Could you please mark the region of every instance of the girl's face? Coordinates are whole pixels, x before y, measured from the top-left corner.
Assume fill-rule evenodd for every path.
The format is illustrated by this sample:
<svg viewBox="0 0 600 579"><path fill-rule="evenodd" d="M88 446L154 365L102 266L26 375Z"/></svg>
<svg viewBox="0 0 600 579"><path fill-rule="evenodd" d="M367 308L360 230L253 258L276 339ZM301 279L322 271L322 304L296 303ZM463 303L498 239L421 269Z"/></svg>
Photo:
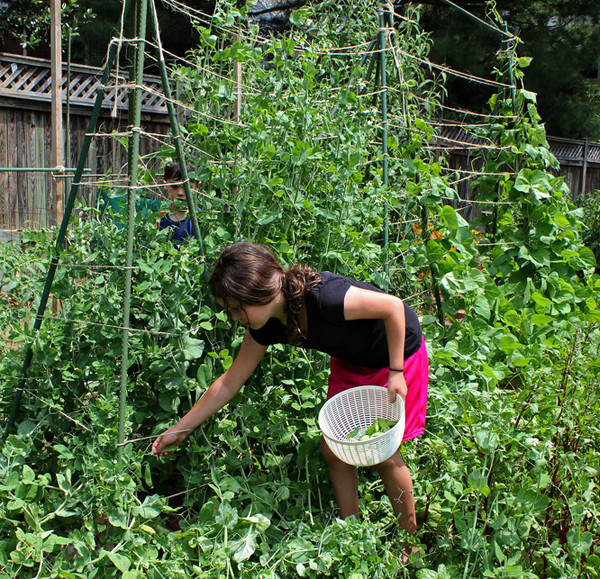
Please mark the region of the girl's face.
<svg viewBox="0 0 600 579"><path fill-rule="evenodd" d="M273 309L271 304L259 305L254 305L242 304L239 300L232 298L217 298L217 302L226 310L233 321L241 323L244 326L255 330L259 329L265 325L273 315Z"/></svg>

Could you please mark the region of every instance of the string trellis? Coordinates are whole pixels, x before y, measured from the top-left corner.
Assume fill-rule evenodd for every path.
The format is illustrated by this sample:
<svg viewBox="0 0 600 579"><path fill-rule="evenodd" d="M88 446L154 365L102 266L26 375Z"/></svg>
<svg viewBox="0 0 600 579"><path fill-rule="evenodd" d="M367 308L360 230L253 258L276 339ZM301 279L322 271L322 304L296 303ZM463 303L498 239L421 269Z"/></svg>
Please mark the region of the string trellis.
<svg viewBox="0 0 600 579"><path fill-rule="evenodd" d="M326 188L332 173L315 174L311 168L311 159L338 154L353 155L352 147L366 150L347 171L349 182L385 166L378 187L394 190L395 206L386 205L384 220L385 236L382 248L386 268L382 279L425 274L428 265L406 266L404 236L417 228L426 229L428 218L401 185L408 179L400 172L405 163L399 142L419 143L420 154L439 160L441 199L464 211L480 206L492 210L506 201L467 199L464 206L455 189L475 177L501 175L471 167L449 167L443 151L460 149L465 155L498 154L507 149L489 128L492 124L509 126L516 120L513 111L484 113L445 107L439 92L444 77L454 76L505 94L515 90L515 84L504 79L481 78L430 61L425 51L417 49L418 23L413 17L396 14L391 3L379 3L378 22L369 32L343 46L332 44L345 35L332 33L330 41L310 30L306 37L266 38L244 23L204 13L176 0L167 0L163 3L201 28L202 46L184 57L163 50L155 0L125 0L119 34L111 40L96 102L100 107L105 90L129 96L130 120L128 129L107 133L97 123L97 112L92 115L65 210L65 220L57 233L56 254L51 260L34 327L38 332L44 320L100 327L122 334L121 409L125 409L129 336L134 333L185 340L196 334L202 322L177 332L161 330L159 326L141 329L131 322L130 302L134 277L142 271L143 250L134 255L136 197L147 195L160 200L159 165L167 159L181 161L187 203L194 220L194 234L199 247L198 267L203 266L207 228L216 224L215 214L227 213L231 217L233 234L246 238L258 222L264 239L276 238L276 227L293 233L293 219L301 219L319 187ZM66 259L64 249L70 216L77 196L85 188L117 192L127 198L125 264ZM119 323L98 318L74 319L66 307L55 317L44 314L56 272L75 268L80 276L99 280L108 270L125 275L123 316ZM101 138L127 143L128 167L116 167L106 175L84 175L85 159L92 141ZM144 94L168 107L170 135L145 129L137 101ZM286 66L296 74L301 67L321 67L321 72L329 81L320 83L314 97L303 80L284 73ZM315 202L322 213L338 207L340 223L357 212L347 204L332 204L346 193L341 189ZM131 37L125 34L128 12L135 1L155 36L147 39L145 22L138 21ZM347 135L344 115L364 119L366 142L360 142L360 135ZM28 351L7 432L14 422L33 353ZM127 48L134 54L131 78L122 73L120 51ZM143 80L146 63L160 70L162 86ZM377 200L364 195L355 201L362 210L377 208ZM153 153L139 155L139 140L150 142ZM309 123L316 108L324 121L317 129ZM278 91L279 102L269 101L264 84ZM120 416L119 445L125 442L125 418ZM426 290L415 288L413 304L425 299ZM286 176L284 159L291 159L297 170ZM301 130L310 132L313 144L302 143ZM202 181L202 189L194 193L191 187L192 180ZM193 159L194 173L188 174L185 162ZM352 259L339 254L341 268ZM291 121L295 105L301 113ZM277 108L276 114L265 114L269 107ZM258 197L271 201L259 206ZM331 249L327 237L324 255ZM204 208L198 217L196 204ZM510 46L518 39L509 35ZM286 213L276 203L285 203ZM90 219L96 212L88 209Z"/></svg>

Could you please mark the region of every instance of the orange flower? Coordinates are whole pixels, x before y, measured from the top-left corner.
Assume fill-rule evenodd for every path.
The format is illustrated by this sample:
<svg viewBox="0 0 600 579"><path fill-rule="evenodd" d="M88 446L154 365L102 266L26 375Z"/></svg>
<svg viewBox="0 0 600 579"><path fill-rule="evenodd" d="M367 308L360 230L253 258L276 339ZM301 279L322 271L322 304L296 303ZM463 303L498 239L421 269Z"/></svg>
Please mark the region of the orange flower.
<svg viewBox="0 0 600 579"><path fill-rule="evenodd" d="M419 228L416 224L412 226L415 232L420 233L422 233L422 229L420 228Z"/></svg>

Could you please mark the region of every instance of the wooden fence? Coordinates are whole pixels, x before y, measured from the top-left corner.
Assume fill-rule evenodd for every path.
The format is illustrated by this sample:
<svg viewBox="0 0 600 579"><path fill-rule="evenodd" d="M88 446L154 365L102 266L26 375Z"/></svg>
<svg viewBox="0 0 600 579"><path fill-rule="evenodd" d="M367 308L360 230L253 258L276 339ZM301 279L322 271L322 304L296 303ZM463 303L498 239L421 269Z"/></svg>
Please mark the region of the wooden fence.
<svg viewBox="0 0 600 579"><path fill-rule="evenodd" d="M67 180L66 192L70 183L69 176L50 171L50 106L51 102L50 61L0 53L0 229L13 230L28 225L45 227L53 222L54 210L52 194L52 179L63 178ZM86 166L89 170L79 193L88 204L96 201L98 179L108 174L121 175L127 167L127 149L119 140L105 135L113 131L123 132L127 129L127 92L110 88L110 82L96 136L93 140ZM67 167L76 167L102 71L97 68L72 65L70 80L63 74L63 85L65 106L68 92L69 114L65 129L68 153ZM561 165L557 174L563 175L576 201L581 196L600 189L600 143L548 137L550 149ZM448 126L440 129L437 147L449 154L450 167L465 170L475 170L473 151L477 144L475 139L459 128ZM149 134L166 135L169 129L166 106L161 96L160 81L157 77L146 77L143 83L150 89L144 93L142 108L144 131ZM472 217L478 210L467 207L471 195L468 178L459 184L459 194L465 201L465 218ZM157 152L159 140L142 135L141 156Z"/></svg>
<svg viewBox="0 0 600 579"><path fill-rule="evenodd" d="M61 174L51 170L51 104L50 61L0 53L0 229L13 230L28 225L44 227L53 223L55 209L52 194L52 179L66 179L66 193L71 181L68 173ZM116 175L127 173L127 148L119 140L106 134L126 131L128 126L128 104L126 91L109 88L103 103L99 121L86 163L86 173L80 188L80 197L88 203L96 203L98 180L109 174ZM65 65L63 77L63 104L70 111L64 122L66 167L76 167L87 130L90 115L100 82L102 70L92 67L72 65L68 80ZM143 94L142 110L144 131L149 134L166 135L170 127L158 77L147 76L143 84L151 89ZM158 140L142 134L139 152L142 157L156 152L159 146Z"/></svg>
<svg viewBox="0 0 600 579"><path fill-rule="evenodd" d="M600 190L600 143L587 140L572 140L553 137L549 137L550 150L560 163L560 168L557 174L564 176L575 201L588 194Z"/></svg>

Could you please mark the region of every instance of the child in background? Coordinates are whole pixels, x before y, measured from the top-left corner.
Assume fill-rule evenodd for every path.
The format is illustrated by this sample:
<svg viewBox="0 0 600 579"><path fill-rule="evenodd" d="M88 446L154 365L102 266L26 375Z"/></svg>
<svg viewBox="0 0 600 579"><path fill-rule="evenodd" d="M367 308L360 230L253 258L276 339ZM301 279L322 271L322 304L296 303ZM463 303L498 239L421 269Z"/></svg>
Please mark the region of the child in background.
<svg viewBox="0 0 600 579"><path fill-rule="evenodd" d="M153 453L160 457L166 447L181 444L190 432L227 404L238 392L263 358L270 344L285 343L328 353L331 357L328 398L345 389L366 384L387 386L392 403L398 395L405 401L406 421L404 440L409 440L423 433L425 424L429 366L426 348L417 316L401 299L385 293L366 283L327 272L317 272L308 266L297 265L285 270L265 246L242 242L231 245L221 253L209 282L211 291L219 304L227 309L232 319L247 327L241 347L231 367L212 384L194 407L175 425L157 438L153 445ZM398 451L392 457L374 467L381 477L401 527L414 534L417 528L411 474ZM342 461L334 455L323 438L322 452L328 465L335 495L342 518L358 514L358 468Z"/></svg>
<svg viewBox="0 0 600 579"><path fill-rule="evenodd" d="M180 165L175 161L166 165L164 171L164 178L165 184L164 189L171 202L171 204L166 212L160 212L161 217L158 227L160 231L168 228L172 229L170 238L177 248L185 238L193 235L193 230L192 221L188 214L188 209L186 197L183 184ZM186 164L188 174L192 173L193 169L189 164Z"/></svg>

